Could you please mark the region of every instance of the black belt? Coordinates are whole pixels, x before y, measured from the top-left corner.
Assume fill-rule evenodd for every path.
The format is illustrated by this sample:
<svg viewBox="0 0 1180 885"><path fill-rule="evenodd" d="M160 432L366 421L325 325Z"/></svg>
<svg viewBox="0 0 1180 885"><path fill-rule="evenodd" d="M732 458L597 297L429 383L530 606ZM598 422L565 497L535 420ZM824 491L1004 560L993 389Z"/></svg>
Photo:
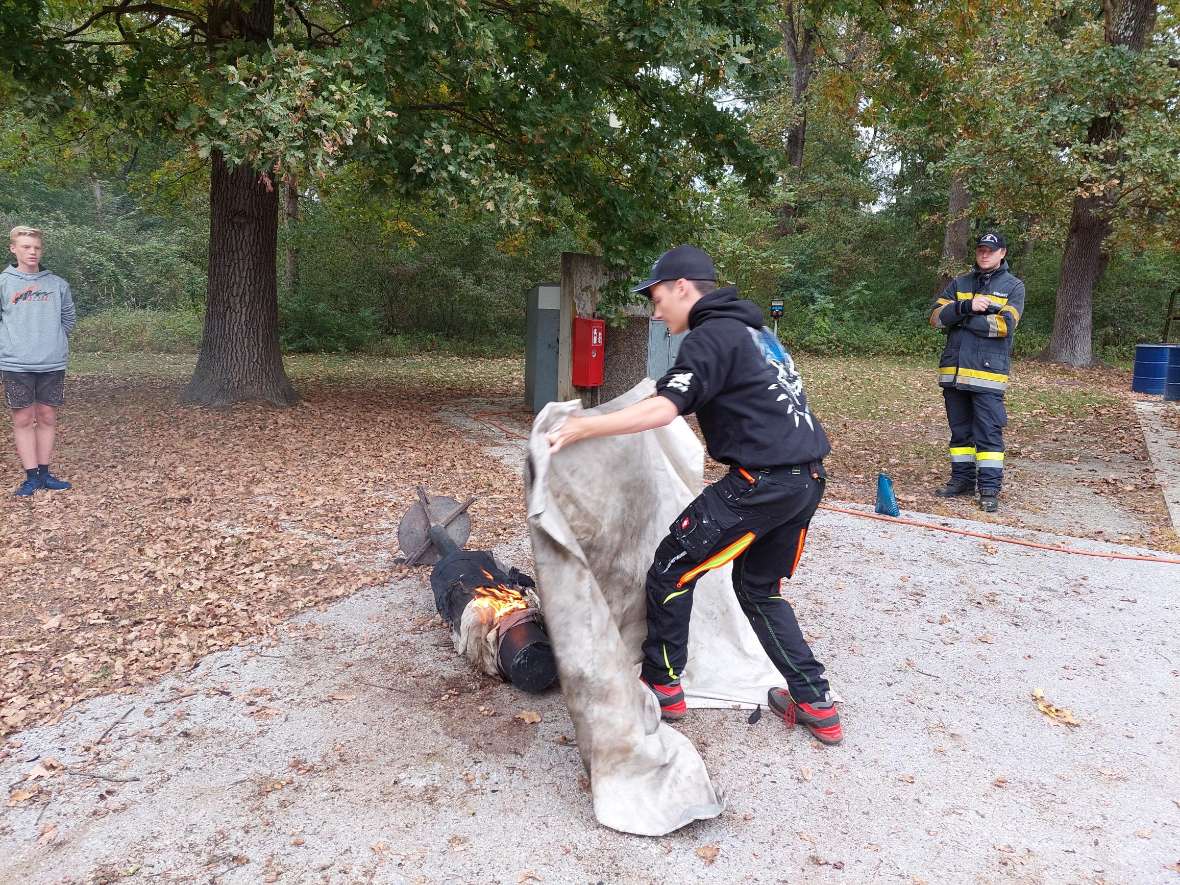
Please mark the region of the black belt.
<svg viewBox="0 0 1180 885"><path fill-rule="evenodd" d="M826 473L821 459L805 463L759 468L745 468L736 466L731 469L740 473L745 479L753 484L757 481L752 475L760 475L769 477L793 475L809 475L814 479L826 478Z"/></svg>

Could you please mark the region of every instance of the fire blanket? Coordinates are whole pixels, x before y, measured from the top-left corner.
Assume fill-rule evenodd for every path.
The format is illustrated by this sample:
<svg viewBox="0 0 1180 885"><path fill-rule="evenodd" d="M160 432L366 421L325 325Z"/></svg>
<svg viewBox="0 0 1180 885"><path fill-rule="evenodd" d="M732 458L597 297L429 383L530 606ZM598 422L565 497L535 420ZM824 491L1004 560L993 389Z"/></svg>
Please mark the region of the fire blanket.
<svg viewBox="0 0 1180 885"><path fill-rule="evenodd" d="M641 647L646 635L644 579L654 551L673 520L699 492L703 484L704 451L693 432L681 417L666 427L640 434L585 440L550 457L546 435L581 406L575 401L548 404L533 423L526 474L529 527L546 625L556 653L562 691L575 726L579 750L590 775L595 814L600 823L622 832L660 836L698 819L716 817L724 808L724 799L690 740L662 722L655 697L638 681ZM766 656L732 592L728 565L704 575L697 585L691 619L689 657L682 681L690 708L764 704L768 689L784 682ZM590 414L613 412L654 393L654 383L648 380Z"/></svg>

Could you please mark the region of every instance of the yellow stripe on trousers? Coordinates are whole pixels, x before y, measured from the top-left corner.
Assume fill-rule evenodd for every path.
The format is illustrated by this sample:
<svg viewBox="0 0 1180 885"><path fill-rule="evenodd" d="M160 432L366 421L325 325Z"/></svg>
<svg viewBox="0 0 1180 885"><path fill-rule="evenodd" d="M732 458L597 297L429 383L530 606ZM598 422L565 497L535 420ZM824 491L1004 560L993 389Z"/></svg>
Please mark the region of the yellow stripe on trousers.
<svg viewBox="0 0 1180 885"><path fill-rule="evenodd" d="M755 538L755 533L748 532L719 552L684 574L677 582L676 587L680 588L705 572L719 567L733 560L748 548ZM674 593L665 598L664 604L681 593Z"/></svg>

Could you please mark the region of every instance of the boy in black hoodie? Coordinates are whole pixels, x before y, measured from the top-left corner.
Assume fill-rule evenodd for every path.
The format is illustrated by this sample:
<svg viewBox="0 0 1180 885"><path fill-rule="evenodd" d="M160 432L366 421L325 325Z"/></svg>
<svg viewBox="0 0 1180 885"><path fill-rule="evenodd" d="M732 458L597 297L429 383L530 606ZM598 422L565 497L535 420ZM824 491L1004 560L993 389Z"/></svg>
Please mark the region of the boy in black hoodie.
<svg viewBox="0 0 1180 885"><path fill-rule="evenodd" d="M713 261L703 250L681 245L659 257L649 278L634 289L652 299L654 318L665 320L672 335L691 330L682 342L675 367L656 383L657 396L605 416L573 417L549 436L551 452L586 438L638 432L667 425L679 415L696 412L711 457L730 466L730 473L703 491L677 519L657 549L646 582L648 630L641 676L659 699L664 719L679 719L687 712L679 677L687 660L689 622L694 584L703 573L731 562L734 591L765 651L788 682L789 689L770 690L768 703L789 725L802 724L821 742L834 745L842 740L842 727L823 672L802 634L790 603L779 592L780 581L793 575L803 551L807 529L824 491L823 459L831 449L821 424L810 412L799 374L773 334L763 326L761 311L751 302L738 299L736 287L717 288Z"/></svg>

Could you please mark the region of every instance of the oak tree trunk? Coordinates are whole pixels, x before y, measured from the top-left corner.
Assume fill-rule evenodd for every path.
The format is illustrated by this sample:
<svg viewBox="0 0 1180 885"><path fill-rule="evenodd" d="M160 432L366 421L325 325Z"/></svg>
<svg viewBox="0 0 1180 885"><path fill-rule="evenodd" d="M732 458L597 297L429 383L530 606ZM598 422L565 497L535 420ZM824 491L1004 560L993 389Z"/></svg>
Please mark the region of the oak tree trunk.
<svg viewBox="0 0 1180 885"><path fill-rule="evenodd" d="M285 374L279 346L276 266L278 195L248 166L231 167L216 152L212 158L210 190L210 246L207 302L203 338L195 372L182 397L183 401L216 408L241 401L260 400L279 405L291 405L299 399Z"/></svg>
<svg viewBox="0 0 1180 885"><path fill-rule="evenodd" d="M292 405L299 399L285 374L278 342L277 262L278 195L269 178L247 165L229 165L218 151L211 155L210 186L210 230L207 301L203 337L196 368L181 401L216 408L242 401L263 401L282 406ZM214 54L219 43L238 38L248 44L262 45L274 35L274 0L212 0L208 7L209 46Z"/></svg>
<svg viewBox="0 0 1180 885"><path fill-rule="evenodd" d="M1083 182L1084 188L1074 197L1069 230L1063 255L1051 339L1043 357L1049 361L1080 366L1092 363L1093 292L1103 273L1107 262L1105 242L1112 229L1112 197L1105 187ZM1104 0L1105 40L1109 45L1124 46L1136 52L1141 52L1155 24L1157 9L1154 0ZM1105 114L1092 120L1086 142L1092 145L1111 144L1105 155L1113 166L1118 157L1117 140L1122 133L1118 107L1110 106Z"/></svg>
<svg viewBox="0 0 1180 885"><path fill-rule="evenodd" d="M961 173L956 173L951 176L949 192L947 216L940 265L941 270L936 292L940 292L954 276L969 264L971 255L968 245L970 230L970 219L967 214L970 203L970 196Z"/></svg>

